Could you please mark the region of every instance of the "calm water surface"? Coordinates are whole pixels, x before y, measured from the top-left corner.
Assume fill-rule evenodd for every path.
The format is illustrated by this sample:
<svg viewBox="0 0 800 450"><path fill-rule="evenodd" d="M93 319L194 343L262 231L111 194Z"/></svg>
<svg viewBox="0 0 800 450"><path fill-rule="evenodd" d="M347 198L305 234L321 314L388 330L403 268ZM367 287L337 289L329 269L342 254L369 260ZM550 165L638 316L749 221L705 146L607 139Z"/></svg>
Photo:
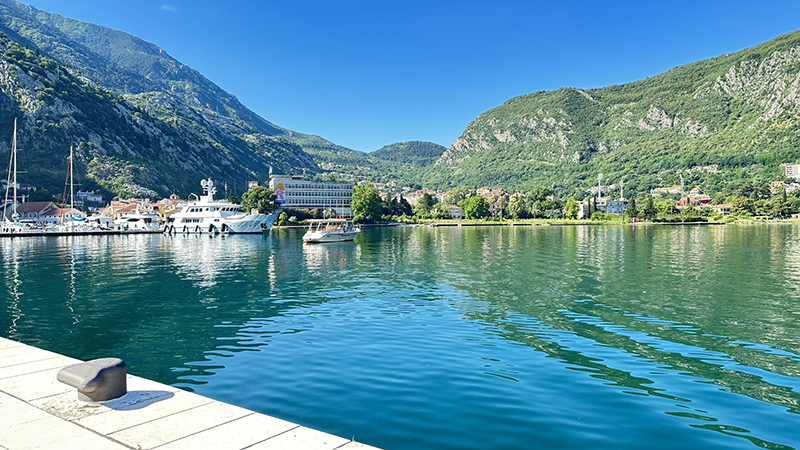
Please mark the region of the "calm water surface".
<svg viewBox="0 0 800 450"><path fill-rule="evenodd" d="M118 355L128 363L129 372L237 405L387 449L604 449L800 448L800 226L727 226L705 227L525 227L368 229L352 244L302 245L302 230L273 230L269 237L142 236L0 239L0 335L81 359Z"/></svg>

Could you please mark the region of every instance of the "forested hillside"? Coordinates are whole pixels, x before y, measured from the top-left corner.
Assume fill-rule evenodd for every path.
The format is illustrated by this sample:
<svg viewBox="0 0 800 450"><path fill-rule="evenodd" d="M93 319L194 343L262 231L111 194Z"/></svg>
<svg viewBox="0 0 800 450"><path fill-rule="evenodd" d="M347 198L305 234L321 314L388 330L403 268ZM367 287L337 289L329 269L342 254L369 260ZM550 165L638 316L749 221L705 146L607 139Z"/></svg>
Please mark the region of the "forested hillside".
<svg viewBox="0 0 800 450"><path fill-rule="evenodd" d="M413 167L424 167L435 163L448 148L432 142L413 141L390 144L370 153L370 156L386 161L391 161L408 164Z"/></svg>
<svg viewBox="0 0 800 450"><path fill-rule="evenodd" d="M167 195L174 190L183 194L198 190L199 179L209 176L242 190L249 179L266 180L271 165L278 172L318 171L318 167L309 155L291 141L292 134L264 120L196 71L175 60L160 48L128 34L50 14L11 0L0 0L0 31L3 35L0 99L0 133L0 156L8 151L13 117L20 118L20 147L29 153L20 155L20 161L30 167L26 182L52 188L58 178L63 185L64 159L72 142L78 149L76 174L85 174L87 183L96 183L117 194L145 192L155 195Z"/></svg>
<svg viewBox="0 0 800 450"><path fill-rule="evenodd" d="M604 183L614 183L625 178L625 186L642 193L650 188L680 183L678 170L687 177L687 181L714 193L729 182L746 179L783 179L781 163L800 163L800 32L794 32L752 48L675 68L665 73L637 82L597 89L566 88L547 92L537 92L514 98L478 117L435 164L417 175L421 184L442 187L483 185L528 190L536 186L555 186L557 192L581 195L586 188L597 184L597 174L604 173Z"/></svg>
<svg viewBox="0 0 800 450"><path fill-rule="evenodd" d="M162 196L174 191L185 193L196 190L200 179L209 176L243 189L248 180L267 175L270 162L283 160L292 161L303 153L297 146L273 137L239 135L234 127L221 127L196 111L157 93L146 94L126 100L98 86L85 77L34 50L24 48L0 33L0 137L0 154L8 155L14 118L18 119L18 144L20 165L25 169L24 182L59 192L64 182L70 145L75 147L76 176L87 188L100 187L119 195ZM163 121L153 109L154 104L180 112ZM273 158L263 157L268 150ZM267 147L262 140L272 140ZM306 155L306 164L313 164Z"/></svg>

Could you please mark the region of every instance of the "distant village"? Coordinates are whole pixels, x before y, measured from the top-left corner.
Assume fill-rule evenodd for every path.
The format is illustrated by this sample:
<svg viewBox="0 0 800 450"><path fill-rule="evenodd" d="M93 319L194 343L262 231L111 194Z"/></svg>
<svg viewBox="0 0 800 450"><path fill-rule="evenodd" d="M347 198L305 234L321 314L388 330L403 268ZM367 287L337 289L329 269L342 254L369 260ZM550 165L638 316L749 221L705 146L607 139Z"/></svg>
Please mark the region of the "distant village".
<svg viewBox="0 0 800 450"><path fill-rule="evenodd" d="M149 198L133 198L108 201L94 191L77 191L74 195L74 205L59 206L55 201L27 201L31 193L37 190L35 186L19 183L18 205L17 210L21 220L46 224L59 224L65 216L82 217L95 214L117 219L136 211L143 211L164 217L179 211L186 201L175 194L157 201ZM269 187L276 188L281 181L286 185L286 193L281 194L294 199L294 203L280 205L291 208L320 208L329 201L325 195L332 195L325 184L338 183L338 188L346 191L342 199L342 193L336 193L336 210L340 213L351 213L349 202L355 181L310 181L294 175L284 176L271 176ZM623 215L630 205L630 199L625 197L622 184L598 184L586 190L587 197L578 202L578 219L589 218L590 198L596 211L614 215ZM732 204L711 204L712 198L699 187L670 186L652 189L649 194L655 198L678 198L675 207L679 211L689 208L710 210L716 214L725 215L733 213ZM465 217L461 206L446 204L451 192L428 189L415 189L399 186L394 182L382 183L371 183L384 201L401 196L413 208L423 196L428 195L441 205L453 220ZM490 216L497 216L505 205L523 198L527 194L482 186L473 191L488 202ZM771 183L770 190L774 196L782 192L790 193L800 188L800 183L779 180ZM782 164L787 180L800 178L800 164ZM700 171L714 173L718 171L717 166L696 166L685 172ZM292 185L291 180L304 180L302 185ZM8 182L4 180L0 182L0 188L7 189ZM250 187L261 185L261 182L250 182ZM356 184L369 183L362 180ZM349 188L341 184L349 184Z"/></svg>

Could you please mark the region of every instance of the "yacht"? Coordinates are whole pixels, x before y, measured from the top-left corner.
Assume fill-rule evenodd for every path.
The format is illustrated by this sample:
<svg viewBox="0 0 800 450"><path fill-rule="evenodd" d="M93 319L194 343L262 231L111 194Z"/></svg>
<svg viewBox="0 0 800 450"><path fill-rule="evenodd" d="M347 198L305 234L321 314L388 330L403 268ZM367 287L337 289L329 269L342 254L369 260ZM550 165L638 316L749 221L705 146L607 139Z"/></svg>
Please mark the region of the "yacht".
<svg viewBox="0 0 800 450"><path fill-rule="evenodd" d="M240 234L258 234L268 232L279 214L260 214L255 210L250 213L241 212L241 205L225 201L214 201L214 195L217 191L211 178L200 181L204 194L197 199L184 205L180 211L169 216L164 232L176 233L215 234L219 233Z"/></svg>
<svg viewBox="0 0 800 450"><path fill-rule="evenodd" d="M137 206L134 210L113 221L116 228L124 232L158 232L162 231L162 219L160 215L148 210Z"/></svg>
<svg viewBox="0 0 800 450"><path fill-rule="evenodd" d="M348 219L342 218L336 219L333 218L329 219L309 219L309 228L302 238L305 243L322 243L352 241L361 232L360 228L353 223L353 219Z"/></svg>

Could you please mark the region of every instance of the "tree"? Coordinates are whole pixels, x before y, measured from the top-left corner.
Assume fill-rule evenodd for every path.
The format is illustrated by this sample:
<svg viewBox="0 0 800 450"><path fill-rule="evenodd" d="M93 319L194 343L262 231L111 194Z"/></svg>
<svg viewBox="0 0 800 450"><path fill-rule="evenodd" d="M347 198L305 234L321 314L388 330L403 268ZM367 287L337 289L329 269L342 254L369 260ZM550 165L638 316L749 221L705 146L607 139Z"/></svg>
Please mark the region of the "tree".
<svg viewBox="0 0 800 450"><path fill-rule="evenodd" d="M412 214L412 209L410 205L406 199L402 197L402 194L400 194L397 199L392 205L392 210L391 214L397 216L404 216L402 215L411 216Z"/></svg>
<svg viewBox="0 0 800 450"><path fill-rule="evenodd" d="M229 196L228 201L232 203L239 203L239 200L237 196L232 192L231 192Z"/></svg>
<svg viewBox="0 0 800 450"><path fill-rule="evenodd" d="M463 211L465 219L480 219L488 216L490 207L489 203L481 196L474 196L462 201L460 205Z"/></svg>
<svg viewBox="0 0 800 450"><path fill-rule="evenodd" d="M569 219L577 219L578 215L579 206L577 202L574 197L569 197L566 202L566 207L565 205L566 213L566 217Z"/></svg>
<svg viewBox="0 0 800 450"><path fill-rule="evenodd" d="M428 193L425 193L417 200L416 207L417 210L420 215L426 215L430 214L432 208L437 202L436 198Z"/></svg>
<svg viewBox="0 0 800 450"><path fill-rule="evenodd" d="M657 210L654 203L653 197L649 196L646 204L643 210L643 215L645 219L649 220L653 220L657 214Z"/></svg>
<svg viewBox="0 0 800 450"><path fill-rule="evenodd" d="M635 198L632 198L629 202L629 204L625 212L625 214L633 220L633 219L638 218L639 214Z"/></svg>
<svg viewBox="0 0 800 450"><path fill-rule="evenodd" d="M433 219L451 219L452 217L446 205L441 203L438 203L432 208L431 215Z"/></svg>
<svg viewBox="0 0 800 450"><path fill-rule="evenodd" d="M276 196L272 189L260 186L255 186L243 194L242 199L242 210L249 211L255 209L262 214L268 214L277 209Z"/></svg>
<svg viewBox="0 0 800 450"><path fill-rule="evenodd" d="M512 219L516 219L523 218L523 206L519 200L513 200L508 205L508 213Z"/></svg>
<svg viewBox="0 0 800 450"><path fill-rule="evenodd" d="M359 222L376 222L380 220L382 215L382 201L376 188L369 183L354 186L351 205L355 220Z"/></svg>
<svg viewBox="0 0 800 450"><path fill-rule="evenodd" d="M731 206L732 210L737 213L751 216L755 214L755 201L748 197L741 196L737 196L732 199Z"/></svg>
<svg viewBox="0 0 800 450"><path fill-rule="evenodd" d="M474 195L474 191L466 186L461 186L450 191L449 195L445 198L445 203L453 205L458 205L464 200Z"/></svg>

